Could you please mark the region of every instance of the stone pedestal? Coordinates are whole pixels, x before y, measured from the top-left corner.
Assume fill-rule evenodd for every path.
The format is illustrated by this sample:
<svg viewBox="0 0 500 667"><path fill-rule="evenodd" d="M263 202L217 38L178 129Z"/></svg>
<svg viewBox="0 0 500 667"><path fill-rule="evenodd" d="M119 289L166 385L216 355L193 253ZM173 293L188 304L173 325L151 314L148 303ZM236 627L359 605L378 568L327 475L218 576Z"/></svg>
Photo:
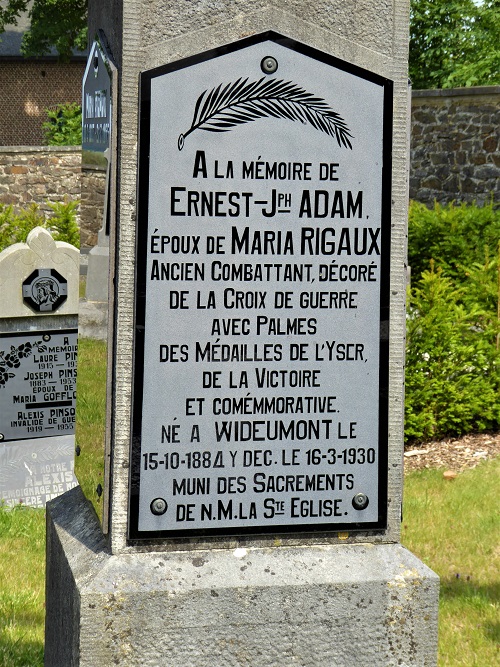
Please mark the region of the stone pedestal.
<svg viewBox="0 0 500 667"><path fill-rule="evenodd" d="M438 577L399 544L316 545L311 547L276 545L264 547L140 553L113 555L109 552L92 508L78 487L48 505L49 543L47 579L47 623L45 667L93 667L97 665L214 667L226 665L260 667L292 666L317 667L353 667L430 666L435 664L436 644Z"/></svg>
<svg viewBox="0 0 500 667"><path fill-rule="evenodd" d="M80 336L100 340L108 340L108 326L109 306L108 302L110 259L109 237L103 227L98 234L98 243L88 252L88 262L85 299L80 300L79 313L80 317L79 328Z"/></svg>
<svg viewBox="0 0 500 667"><path fill-rule="evenodd" d="M90 251L88 257L87 283L86 286L86 300L92 302L99 302L107 304L108 298L109 262L109 237L103 228L98 232L98 243Z"/></svg>

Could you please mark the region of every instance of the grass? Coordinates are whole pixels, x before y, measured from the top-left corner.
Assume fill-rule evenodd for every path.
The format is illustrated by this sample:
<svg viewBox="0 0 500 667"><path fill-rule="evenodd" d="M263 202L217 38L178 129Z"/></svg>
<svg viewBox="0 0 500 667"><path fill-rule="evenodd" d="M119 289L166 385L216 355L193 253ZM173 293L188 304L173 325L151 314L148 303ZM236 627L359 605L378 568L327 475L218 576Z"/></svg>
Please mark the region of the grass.
<svg viewBox="0 0 500 667"><path fill-rule="evenodd" d="M105 392L106 380L106 346L105 342L86 339L80 339L78 355L77 402L76 442L80 449L80 455L75 458L75 473L86 497L91 500L100 519L102 519L102 505L96 491L99 484L104 488L104 455L106 400Z"/></svg>
<svg viewBox="0 0 500 667"><path fill-rule="evenodd" d="M441 470L426 470L408 475L405 482L404 520L402 530L402 543L440 576L441 582L439 617L439 667L492 667L500 664L500 518L498 511L498 481L500 477L500 457L461 474L453 481L444 480Z"/></svg>
<svg viewBox="0 0 500 667"><path fill-rule="evenodd" d="M0 507L0 667L38 667L43 665L44 615L45 539L45 511L38 509L18 506L10 510Z"/></svg>
<svg viewBox="0 0 500 667"><path fill-rule="evenodd" d="M405 504L402 542L441 577L439 633L439 667L492 667L499 664L500 624L499 542L500 528L496 511L500 458L460 474L452 483L443 479L441 470L432 470L411 473L405 480ZM44 511L17 506L14 510L0 509L0 667L43 667Z"/></svg>
<svg viewBox="0 0 500 667"><path fill-rule="evenodd" d="M45 559L45 511L19 505L12 509L0 506L0 667L43 667ZM106 346L103 342L79 339L79 374L77 380L77 442L82 452L76 459L75 472L85 493L94 503L97 513L101 514L101 506L95 490L99 483L103 484L106 362Z"/></svg>
<svg viewBox="0 0 500 667"><path fill-rule="evenodd" d="M500 642L499 606L500 596L499 562L500 558L500 527L497 496L500 462L499 458L460 474L453 482L443 479L442 470L429 470L411 473L405 479L404 520L401 542L441 577L439 635L439 667L492 667L500 664L499 646ZM43 510L19 506L11 510L0 507L0 667L43 667L45 514ZM76 460L76 474L84 490L100 515L101 507L95 489L99 483L103 484L106 359L106 345L100 341L81 340L79 350L77 440L82 452Z"/></svg>

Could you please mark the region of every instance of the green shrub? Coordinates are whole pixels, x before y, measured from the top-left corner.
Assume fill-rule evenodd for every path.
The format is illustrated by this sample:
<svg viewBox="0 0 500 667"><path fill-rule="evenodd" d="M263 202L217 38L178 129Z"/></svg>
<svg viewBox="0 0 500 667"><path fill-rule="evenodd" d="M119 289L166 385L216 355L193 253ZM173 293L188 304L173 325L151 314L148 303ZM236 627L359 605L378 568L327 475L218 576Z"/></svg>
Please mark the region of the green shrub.
<svg viewBox="0 0 500 667"><path fill-rule="evenodd" d="M44 213L37 204L32 204L17 214L13 207L0 204L0 252L14 243L25 242L30 231L35 227L40 226L49 229L56 241L64 241L80 248L79 229L76 219L76 215L78 204L77 200L61 203L46 203L52 210L54 214L47 218Z"/></svg>
<svg viewBox="0 0 500 667"><path fill-rule="evenodd" d="M466 204L456 205L452 202L444 207L436 203L432 210L420 203L411 201L409 212L408 243L408 259L413 275L419 276L424 271L429 269L431 259L450 276L462 282L467 279L465 267L471 267L476 263L483 263L486 257L495 258L500 237L500 209L495 211L492 204L481 207Z"/></svg>
<svg viewBox="0 0 500 667"><path fill-rule="evenodd" d="M496 329L493 325L485 326L485 314L479 307L465 307L462 303L463 291L454 287L452 280L444 275L442 269L424 271L416 287L411 290L407 319L405 434L407 440L422 440L498 428L500 424L500 357L495 344Z"/></svg>
<svg viewBox="0 0 500 667"><path fill-rule="evenodd" d="M409 262L412 269L412 284L408 299L407 332L405 433L406 440L422 440L498 428L500 424L500 385L499 322L500 281L499 266L500 211L494 211L492 204L479 209L476 205L436 205L431 211L421 204L413 202L410 207L409 226Z"/></svg>
<svg viewBox="0 0 500 667"><path fill-rule="evenodd" d="M49 120L41 125L44 133L44 140L47 145L65 146L66 145L73 146L82 144L82 115L81 106L75 103L59 104L53 109L46 109L45 111Z"/></svg>
<svg viewBox="0 0 500 667"><path fill-rule="evenodd" d="M500 210L495 210L492 204L481 207L466 204L441 206L437 204L430 210L420 203L411 202L409 214L408 247L408 259L414 279L418 280L423 271L429 270L431 261L443 271L444 275L453 279L455 286L464 287L460 301L469 310L479 306L484 311L483 316L488 321L484 324L491 324L498 319L498 311L499 291L498 280L500 225Z"/></svg>
<svg viewBox="0 0 500 667"><path fill-rule="evenodd" d="M78 248L80 247L80 232L76 221L76 217L78 205L78 201L71 201L62 203L64 202L47 203L54 213L48 221L48 225L52 232L53 238L57 241L64 241Z"/></svg>
<svg viewBox="0 0 500 667"><path fill-rule="evenodd" d="M12 206L5 206L0 203L0 251L14 243L25 242L29 233L34 227L39 226L45 227L45 218L38 205L32 204L27 208L16 214Z"/></svg>
<svg viewBox="0 0 500 667"><path fill-rule="evenodd" d="M485 310L484 314L490 324L498 320L500 312L499 306L500 294L500 240L499 242L497 253L490 255L489 248L486 246L483 261L475 261L471 265L461 267L463 270L463 281L460 282L464 288L463 301L464 305L470 308L475 304L479 305Z"/></svg>

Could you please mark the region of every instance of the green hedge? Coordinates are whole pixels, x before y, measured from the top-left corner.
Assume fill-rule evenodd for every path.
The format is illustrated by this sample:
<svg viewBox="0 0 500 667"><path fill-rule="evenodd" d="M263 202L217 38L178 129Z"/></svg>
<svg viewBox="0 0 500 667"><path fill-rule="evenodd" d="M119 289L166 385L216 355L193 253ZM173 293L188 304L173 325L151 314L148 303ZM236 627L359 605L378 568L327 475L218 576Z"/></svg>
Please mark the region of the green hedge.
<svg viewBox="0 0 500 667"><path fill-rule="evenodd" d="M405 440L422 440L479 431L496 430L500 424L500 384L499 319L500 281L499 265L500 213L491 205L480 208L474 205L436 205L432 211L417 203L411 203L409 219L409 260L412 278L408 296L407 323Z"/></svg>
<svg viewBox="0 0 500 667"><path fill-rule="evenodd" d="M54 239L58 241L64 241L78 248L80 247L80 234L78 225L76 220L78 201L47 203L53 212L47 218L38 205L33 204L17 213L12 206L7 206L0 204L0 252L14 243L25 242L30 231L37 226L41 226L50 230Z"/></svg>

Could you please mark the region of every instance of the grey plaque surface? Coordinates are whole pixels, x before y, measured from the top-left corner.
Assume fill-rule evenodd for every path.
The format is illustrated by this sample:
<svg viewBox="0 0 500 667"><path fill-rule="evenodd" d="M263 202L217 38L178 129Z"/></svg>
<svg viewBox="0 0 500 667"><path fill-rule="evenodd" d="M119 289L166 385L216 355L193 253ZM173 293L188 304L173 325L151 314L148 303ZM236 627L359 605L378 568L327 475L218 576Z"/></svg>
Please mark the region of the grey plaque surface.
<svg viewBox="0 0 500 667"><path fill-rule="evenodd" d="M10 507L20 503L35 507L45 507L46 502L75 487L78 483L74 475L74 435L68 435L35 440L20 440L13 443L0 443L0 500Z"/></svg>
<svg viewBox="0 0 500 667"><path fill-rule="evenodd" d="M345 527L384 528L385 517L387 388L388 248L387 162L390 158L390 81L277 36L250 40L243 45L148 72L143 77L142 104L135 396L134 414L135 460L132 477L131 536L282 532Z"/></svg>
<svg viewBox="0 0 500 667"><path fill-rule="evenodd" d="M0 334L0 442L28 439L74 434L76 403L77 349L77 329L37 331Z"/></svg>

